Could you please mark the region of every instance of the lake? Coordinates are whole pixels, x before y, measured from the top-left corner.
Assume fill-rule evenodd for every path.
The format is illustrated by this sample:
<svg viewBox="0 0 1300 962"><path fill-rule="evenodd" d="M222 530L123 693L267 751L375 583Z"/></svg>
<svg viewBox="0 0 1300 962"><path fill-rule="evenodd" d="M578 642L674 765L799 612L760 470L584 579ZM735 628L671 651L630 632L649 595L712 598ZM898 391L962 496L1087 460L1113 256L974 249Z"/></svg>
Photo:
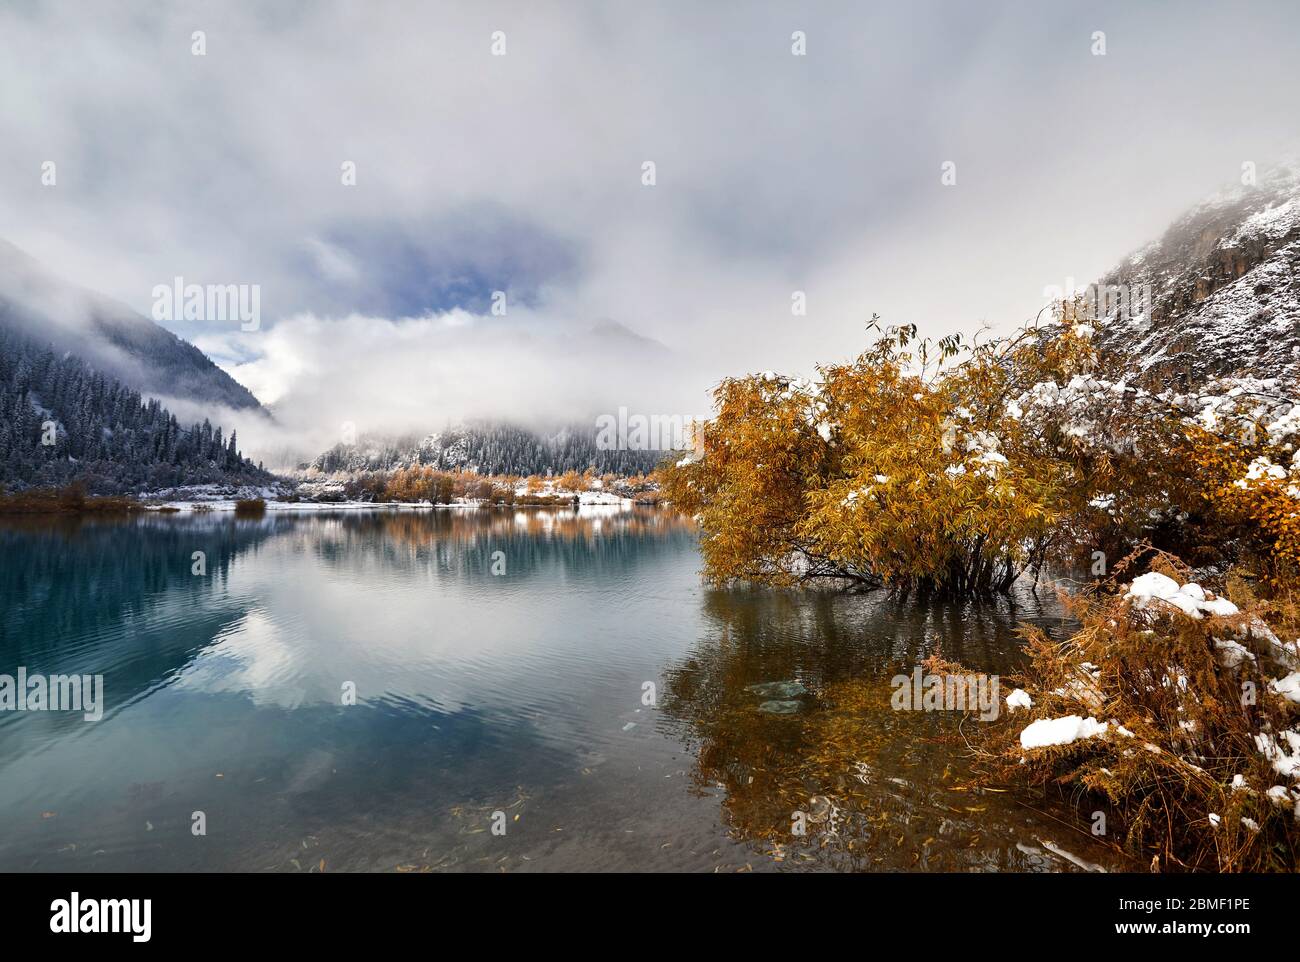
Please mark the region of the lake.
<svg viewBox="0 0 1300 962"><path fill-rule="evenodd" d="M1020 660L1015 618L1060 628L1060 610L1048 591L984 603L904 602L886 595L709 588L701 581L696 532L689 521L659 509L586 508L575 510L457 509L270 514L250 521L221 513L0 520L0 673L103 675L104 717L94 722L73 711L0 711L0 871L556 871L1075 870L1041 845L1047 839L1089 862L1127 868L1089 836L1083 816L1042 795L980 789L969 769L959 713L892 711L890 678L936 650L978 672L1012 672ZM786 681L806 687L790 714L774 714L760 684Z"/></svg>

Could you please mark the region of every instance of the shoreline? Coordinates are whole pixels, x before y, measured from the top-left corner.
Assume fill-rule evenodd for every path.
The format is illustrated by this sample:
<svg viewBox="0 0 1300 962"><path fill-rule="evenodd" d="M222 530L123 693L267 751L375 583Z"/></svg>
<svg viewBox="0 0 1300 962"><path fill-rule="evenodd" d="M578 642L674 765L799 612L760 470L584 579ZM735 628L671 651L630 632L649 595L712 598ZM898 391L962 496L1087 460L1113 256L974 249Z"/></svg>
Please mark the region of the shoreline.
<svg viewBox="0 0 1300 962"><path fill-rule="evenodd" d="M664 504L620 498L619 499L581 500L576 504L569 500L546 503L507 503L484 500L463 500L450 503L359 501L266 501L254 511L257 516L271 513L304 514L339 512L390 511L558 510L583 512L601 509L616 511L660 507ZM237 499L152 501L112 497L100 505L92 499L81 505L62 504L56 499L49 499L49 503L29 502L10 508L0 503L0 517L115 517L137 514L234 514L242 512Z"/></svg>
<svg viewBox="0 0 1300 962"><path fill-rule="evenodd" d="M265 513L317 513L333 511L393 510L404 511L469 510L489 509L528 510L579 510L597 508L630 509L636 507L654 507L655 505L627 499L600 501L581 501L576 505L569 501L558 501L550 504L522 503L510 504L485 500L472 500L447 503L355 501L330 502L312 501L265 501ZM235 513L236 500L215 501L180 501L157 503L139 502L137 510L159 513Z"/></svg>
<svg viewBox="0 0 1300 962"><path fill-rule="evenodd" d="M577 510L601 507L623 510L639 506L656 507L664 502L615 494L609 491L589 490L567 494L517 494L513 499L457 497L448 502L385 500L326 500L311 498L286 497L284 492L267 488L201 493L217 495L205 497L169 497L174 491L144 492L132 495L90 496L83 492L60 489L33 489L0 496L0 516L41 516L124 515L144 512L161 513L234 513L254 516L272 512L309 513L374 510L425 511L439 510L518 509Z"/></svg>

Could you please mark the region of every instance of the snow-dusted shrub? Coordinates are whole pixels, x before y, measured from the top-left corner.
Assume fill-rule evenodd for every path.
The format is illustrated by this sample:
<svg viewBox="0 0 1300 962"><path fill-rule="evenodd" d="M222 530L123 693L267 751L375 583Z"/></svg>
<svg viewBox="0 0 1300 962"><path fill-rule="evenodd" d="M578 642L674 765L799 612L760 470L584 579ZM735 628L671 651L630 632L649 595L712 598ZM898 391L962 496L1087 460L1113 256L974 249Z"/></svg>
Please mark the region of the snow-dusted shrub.
<svg viewBox="0 0 1300 962"><path fill-rule="evenodd" d="M1220 525L1219 540L1228 540L1260 568L1261 576L1284 583L1294 580L1300 569L1300 406L1277 394L1277 386L1243 381L1232 386L1214 385L1221 393L1201 394L1194 400L1202 406L1195 424L1188 429L1186 444L1206 506Z"/></svg>
<svg viewBox="0 0 1300 962"><path fill-rule="evenodd" d="M1083 811L1110 805L1108 837L1142 864L1163 870L1259 871L1300 869L1300 705L1290 694L1300 658L1295 641L1300 611L1288 600L1265 603L1244 593L1234 602L1194 582L1191 572L1169 555L1157 552L1154 571L1126 582L1128 564L1122 565L1115 580L1090 593L1065 599L1082 625L1067 641L1057 643L1035 628L1024 629L1032 664L1020 681L1031 707L1011 714L984 730L983 751L996 777L1062 787L1076 796Z"/></svg>
<svg viewBox="0 0 1300 962"><path fill-rule="evenodd" d="M1196 500L1163 455L1173 449L1183 416L1166 402L1094 375L1097 358L1089 338L1069 328L1028 329L1009 339L967 343L955 336L939 342L916 341L914 328L885 329L875 344L851 364L824 366L816 383L768 373L724 381L716 391L717 417L702 427L702 455L660 469L668 498L701 521L706 572L717 582L744 579L787 584L829 576L864 584L970 593L1005 591L1021 573L1039 569L1051 554L1126 534L1137 536L1158 519L1179 516L1178 502Z"/></svg>

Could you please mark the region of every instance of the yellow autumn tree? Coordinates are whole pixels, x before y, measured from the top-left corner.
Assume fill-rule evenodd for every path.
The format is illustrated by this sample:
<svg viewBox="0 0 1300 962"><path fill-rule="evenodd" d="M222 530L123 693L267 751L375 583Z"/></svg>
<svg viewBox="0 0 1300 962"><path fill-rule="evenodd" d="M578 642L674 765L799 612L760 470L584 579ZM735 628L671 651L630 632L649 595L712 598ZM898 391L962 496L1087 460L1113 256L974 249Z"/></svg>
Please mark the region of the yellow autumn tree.
<svg viewBox="0 0 1300 962"><path fill-rule="evenodd" d="M584 490L584 477L575 470L568 470L562 474L556 483L557 488L575 493Z"/></svg>
<svg viewBox="0 0 1300 962"><path fill-rule="evenodd" d="M1086 330L1072 327L1029 328L1008 339L966 342L955 336L936 342L919 341L911 326L879 330L878 341L851 364L821 367L817 384L769 373L724 381L715 391L716 417L702 428L702 456L664 465L660 477L669 498L700 521L706 574L717 583L746 580L785 585L830 577L865 585L972 593L1004 592L1026 569L1039 569L1051 550L1075 535L1098 541L1097 527L1114 528L1133 518L1157 515L1183 493L1177 485L1149 483L1153 468L1147 453L1168 449L1180 423L1176 412L1142 392L1095 378L1096 357Z"/></svg>
<svg viewBox="0 0 1300 962"><path fill-rule="evenodd" d="M1234 543L1260 568L1260 574L1275 585L1296 583L1300 574L1300 482L1294 433L1279 430L1271 436L1248 418L1239 418L1216 430L1191 428L1184 456L1194 465L1203 499L1217 526L1214 533L1219 540Z"/></svg>

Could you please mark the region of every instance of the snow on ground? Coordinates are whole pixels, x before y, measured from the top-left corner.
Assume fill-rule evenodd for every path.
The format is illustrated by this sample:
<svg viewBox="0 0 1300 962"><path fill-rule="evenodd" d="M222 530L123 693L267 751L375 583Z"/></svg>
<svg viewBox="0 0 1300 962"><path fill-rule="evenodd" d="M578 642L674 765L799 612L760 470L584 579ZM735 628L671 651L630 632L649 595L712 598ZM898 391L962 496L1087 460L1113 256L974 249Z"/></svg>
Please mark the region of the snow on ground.
<svg viewBox="0 0 1300 962"><path fill-rule="evenodd" d="M1193 618L1199 619L1205 614L1224 617L1240 614L1238 607L1227 599L1207 597L1207 593L1198 584L1191 582L1181 586L1173 579L1163 574L1152 572L1138 577L1131 584L1125 598L1133 601L1136 608L1143 609L1149 607L1153 601L1162 601L1177 608Z"/></svg>
<svg viewBox="0 0 1300 962"><path fill-rule="evenodd" d="M262 498L268 501L284 496L290 489L275 485L265 486L208 483L167 488L141 494L139 499L152 501L197 503L227 501Z"/></svg>
<svg viewBox="0 0 1300 962"><path fill-rule="evenodd" d="M1105 723L1098 723L1094 717L1084 718L1076 714L1055 719L1041 719L1032 723L1023 730L1019 736L1022 747L1027 749L1070 744L1077 740L1104 734L1109 726Z"/></svg>
<svg viewBox="0 0 1300 962"><path fill-rule="evenodd" d="M1294 672L1282 678L1273 680L1268 684L1271 690L1291 701L1300 704L1300 672Z"/></svg>
<svg viewBox="0 0 1300 962"><path fill-rule="evenodd" d="M1014 711L1019 708L1028 709L1032 707L1032 702L1029 695L1022 689L1016 687L1006 698L1006 703L1011 710Z"/></svg>
<svg viewBox="0 0 1300 962"><path fill-rule="evenodd" d="M428 503L340 501L333 502L297 501L299 502L266 500L266 512L302 513L359 510L427 510L432 507L447 508L475 508L479 504L472 502L433 506ZM146 510L173 510L216 513L234 512L237 501L228 499L214 500L178 500L146 505Z"/></svg>
<svg viewBox="0 0 1300 962"><path fill-rule="evenodd" d="M612 505L633 504L632 500L607 491L584 491L579 494L580 505Z"/></svg>
<svg viewBox="0 0 1300 962"><path fill-rule="evenodd" d="M473 509L487 506L485 502L469 499L457 499L449 504L432 504L428 502L390 502L356 501L320 502L312 501L266 501L266 512L291 513L379 510L405 511ZM146 505L146 510L171 510L207 512L233 512L236 507L236 500L223 499L219 500L191 500L167 501ZM580 505L581 509L602 508L623 509L633 507L636 501L608 495L603 498L581 498ZM562 508L572 510L571 502L558 502L553 505L502 505L492 506L524 511L539 508Z"/></svg>
<svg viewBox="0 0 1300 962"><path fill-rule="evenodd" d="M265 500L267 511L303 513L344 510L425 510L433 508L477 508L486 503L481 499L457 498L450 504L435 505L428 502L377 502L344 500L342 482L329 481L300 484L295 491L309 500L288 501L282 499L289 493L289 489L273 486L241 486L209 484L163 489L142 494L140 498L150 510L172 509L194 511L233 512L237 500L260 499ZM608 490L587 490L575 493L560 489L548 480L541 490L532 494L555 498L554 505L508 505L504 507L571 507L576 496L580 507L630 507L635 501ZM520 498L528 495L526 487L522 486L515 492ZM333 500L310 500L323 497Z"/></svg>

